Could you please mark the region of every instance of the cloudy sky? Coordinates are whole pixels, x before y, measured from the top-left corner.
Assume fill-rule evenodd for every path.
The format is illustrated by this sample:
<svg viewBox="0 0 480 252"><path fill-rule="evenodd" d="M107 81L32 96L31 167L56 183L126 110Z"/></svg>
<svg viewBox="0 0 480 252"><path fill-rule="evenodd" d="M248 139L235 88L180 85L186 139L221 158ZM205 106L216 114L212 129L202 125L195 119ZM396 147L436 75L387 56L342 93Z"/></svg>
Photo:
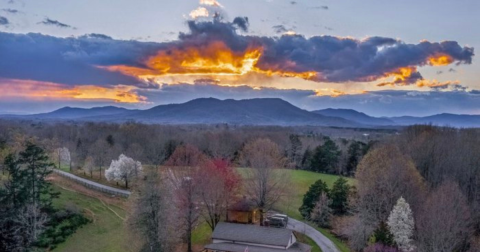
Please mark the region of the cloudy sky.
<svg viewBox="0 0 480 252"><path fill-rule="evenodd" d="M457 113L480 114L480 65L475 58L475 49L480 48L480 33L476 32L480 23L480 0L409 0L395 1L373 0L217 0L187 0L175 1L153 0L71 0L67 1L43 0L0 0L0 113L35 113L48 111L65 106L89 107L111 105L142 109L161 104L178 103L201 97L207 97L243 99L265 97L279 97L307 110L327 108L352 108L375 116L428 115L447 112Z"/></svg>

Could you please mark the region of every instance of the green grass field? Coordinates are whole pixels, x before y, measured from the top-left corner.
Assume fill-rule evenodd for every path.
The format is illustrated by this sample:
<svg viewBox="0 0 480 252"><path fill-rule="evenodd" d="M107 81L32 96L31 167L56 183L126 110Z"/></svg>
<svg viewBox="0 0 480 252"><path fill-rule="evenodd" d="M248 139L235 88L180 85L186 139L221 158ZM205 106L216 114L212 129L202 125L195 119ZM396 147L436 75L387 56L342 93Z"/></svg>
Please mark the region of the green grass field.
<svg viewBox="0 0 480 252"><path fill-rule="evenodd" d="M78 193L55 187L62 193L59 199L54 202L59 206L63 205L69 202L73 202L85 210L85 214L89 216L95 215L95 222L88 224L80 229L75 234L68 238L66 242L59 245L54 251L62 252L79 251L91 252L96 251L103 251L107 252L111 251L126 252L124 239L126 235L124 225L124 221L111 212L100 200ZM290 196L283 202L279 204L278 210L286 213L296 219L302 219L298 209L302 203L303 196L306 192L311 184L320 179L324 181L331 187L338 177L333 175L322 174L298 170L286 170L290 179ZM197 245L202 245L210 242L211 231L209 227L206 223L201 223L196 229L193 234L193 243ZM346 245L329 233L328 230L319 229L321 232L332 240L342 252L349 251ZM303 241L313 246L313 252L318 252L321 250L307 237L302 237ZM113 205L108 205L123 218L126 212L122 209ZM240 174L245 174L241 167L239 169ZM349 179L349 182L353 184L355 180Z"/></svg>
<svg viewBox="0 0 480 252"><path fill-rule="evenodd" d="M290 183L288 190L289 194L278 206L278 210L284 212L290 216L297 219L303 219L298 210L302 204L304 194L308 191L309 187L318 180L321 179L331 188L336 180L340 177L339 176L326 174L317 173L301 170L287 170L288 177L290 178ZM350 184L355 183L353 179L346 178Z"/></svg>
<svg viewBox="0 0 480 252"><path fill-rule="evenodd" d="M72 202L84 210L84 214L94 221L81 228L53 251L72 252L95 252L99 251L106 252L120 252L125 251L125 239L126 235L124 225L124 221L107 208L111 208L123 218L125 217L125 211L117 206L111 205L105 205L98 199L75 192L63 189L55 185L55 189L61 192L60 198L55 200L54 204L58 207L61 207L67 203Z"/></svg>
<svg viewBox="0 0 480 252"><path fill-rule="evenodd" d="M336 180L340 177L339 176L326 174L316 173L307 171L299 170L288 170L291 186L290 195L282 203L278 204L278 210L284 212L290 216L296 219L301 220L303 219L298 209L299 209L302 204L303 199L303 195L307 192L310 186L318 180L321 179L331 188ZM331 234L328 230L316 227L316 225L312 224L310 225L314 227L327 237L334 242L338 249L343 252L347 252L350 251L347 245L337 238ZM352 186L355 184L354 179L346 178Z"/></svg>

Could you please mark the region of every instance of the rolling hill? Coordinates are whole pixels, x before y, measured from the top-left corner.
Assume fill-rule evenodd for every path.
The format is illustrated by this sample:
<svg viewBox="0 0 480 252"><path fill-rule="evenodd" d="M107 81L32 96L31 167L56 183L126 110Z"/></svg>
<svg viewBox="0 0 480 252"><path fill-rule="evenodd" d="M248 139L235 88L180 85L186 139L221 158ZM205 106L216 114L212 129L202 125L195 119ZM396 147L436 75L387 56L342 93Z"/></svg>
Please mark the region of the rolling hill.
<svg viewBox="0 0 480 252"><path fill-rule="evenodd" d="M350 109L326 109L311 111L304 110L278 98L264 98L240 100L227 99L223 100L212 98L199 98L185 103L177 104L160 105L144 110L131 110L113 106L88 108L80 108L66 107L47 113L28 115L0 115L0 118L11 119L41 120L90 122L105 122L120 123L130 121L155 124L221 124L244 125L311 126L360 127L380 127L403 126L418 124L430 124L440 126L465 127L480 127L480 115L462 115L446 113L423 117L404 116L398 117L375 117Z"/></svg>
<svg viewBox="0 0 480 252"><path fill-rule="evenodd" d="M268 99L228 100L220 100L212 98L201 98L181 104L162 105L127 116L130 119L146 122L153 123L188 124L214 124L223 123L243 125L279 125L283 126L296 125L346 126L354 126L358 124L342 118L325 116L312 113L294 106L286 101L275 98Z"/></svg>
<svg viewBox="0 0 480 252"><path fill-rule="evenodd" d="M361 126L361 124L337 117L324 116L301 109L281 99L273 98L238 100L222 100L211 98L200 98L185 103L177 104L161 105L145 110L131 110L115 107L98 107L87 109L66 107L47 113L24 116L4 116L4 118L33 119L31 120L57 120L108 122L120 122L134 121L146 123L171 124L220 124L222 123L240 125L268 125L291 126L303 125L326 126L351 127Z"/></svg>
<svg viewBox="0 0 480 252"><path fill-rule="evenodd" d="M349 109L337 109L327 108L327 109L311 111L314 113L320 114L325 116L329 116L340 117L352 121L367 125L395 125L395 122L387 118L383 118L373 117L361 112L355 110Z"/></svg>

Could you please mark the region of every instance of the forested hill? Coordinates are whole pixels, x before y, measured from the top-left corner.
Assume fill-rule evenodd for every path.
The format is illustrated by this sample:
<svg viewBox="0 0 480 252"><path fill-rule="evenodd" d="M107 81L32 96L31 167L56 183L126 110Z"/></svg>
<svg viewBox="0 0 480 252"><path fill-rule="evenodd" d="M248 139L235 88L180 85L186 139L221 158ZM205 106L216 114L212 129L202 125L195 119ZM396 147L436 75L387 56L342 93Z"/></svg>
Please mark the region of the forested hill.
<svg viewBox="0 0 480 252"><path fill-rule="evenodd" d="M289 126L304 125L327 126L352 127L362 126L360 124L343 118L319 115L299 108L281 99L273 98L238 100L222 100L211 98L202 98L179 104L160 105L146 110L129 110L121 108L111 107L99 107L88 109L83 109L66 107L49 113L38 114L25 116L3 116L7 118L36 119L41 120L51 119L60 120L120 122L133 121L148 123L169 124L217 124L221 123L241 125L270 125Z"/></svg>
<svg viewBox="0 0 480 252"><path fill-rule="evenodd" d="M327 109L308 111L295 106L279 98L264 98L240 100L227 99L223 100L212 98L199 98L185 103L177 104L160 105L146 110L131 110L114 106L87 108L80 108L66 107L47 113L28 115L0 115L0 118L38 120L107 122L120 123L130 121L155 124L217 124L250 125L302 126L308 125L315 126L356 127L376 127L405 126L419 124L430 124L440 126L449 126L463 128L480 127L480 115L461 115L444 113L425 117L404 116L398 117L374 117L352 109Z"/></svg>

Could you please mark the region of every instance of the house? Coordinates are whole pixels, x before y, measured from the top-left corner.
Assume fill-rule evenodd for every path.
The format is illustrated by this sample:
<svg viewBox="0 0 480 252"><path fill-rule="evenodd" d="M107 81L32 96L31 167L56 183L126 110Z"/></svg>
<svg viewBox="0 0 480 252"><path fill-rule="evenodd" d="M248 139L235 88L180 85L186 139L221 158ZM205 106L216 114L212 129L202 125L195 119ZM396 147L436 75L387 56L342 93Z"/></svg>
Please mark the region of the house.
<svg viewBox="0 0 480 252"><path fill-rule="evenodd" d="M233 223L218 223L212 235L212 243L205 246L205 252L279 252L311 252L311 246L298 242L296 237L292 230L275 228Z"/></svg>
<svg viewBox="0 0 480 252"><path fill-rule="evenodd" d="M252 224L259 224L260 220L260 216L261 212L256 206L254 202L244 197L234 204L230 206L227 210L227 222L235 223Z"/></svg>

